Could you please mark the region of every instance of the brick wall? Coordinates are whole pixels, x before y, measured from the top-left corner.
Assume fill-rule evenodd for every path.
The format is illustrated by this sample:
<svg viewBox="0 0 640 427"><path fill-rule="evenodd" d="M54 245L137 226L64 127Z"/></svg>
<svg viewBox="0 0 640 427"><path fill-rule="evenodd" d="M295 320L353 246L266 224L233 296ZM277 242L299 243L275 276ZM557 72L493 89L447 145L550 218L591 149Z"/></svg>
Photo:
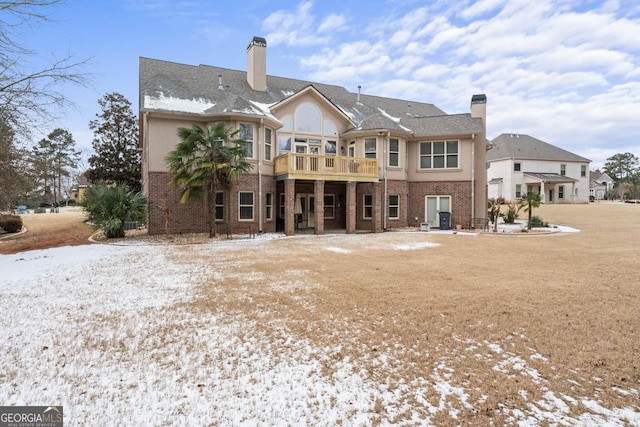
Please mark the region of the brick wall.
<svg viewBox="0 0 640 427"><path fill-rule="evenodd" d="M451 227L454 228L458 223L466 228L469 224L471 216L471 181L455 182L451 182L412 182L408 183L409 190L408 209L408 216L407 221L409 226L418 226L425 218L425 196L447 195L452 196L451 217ZM414 219L418 216L418 222ZM475 216L480 216L477 212Z"/></svg>

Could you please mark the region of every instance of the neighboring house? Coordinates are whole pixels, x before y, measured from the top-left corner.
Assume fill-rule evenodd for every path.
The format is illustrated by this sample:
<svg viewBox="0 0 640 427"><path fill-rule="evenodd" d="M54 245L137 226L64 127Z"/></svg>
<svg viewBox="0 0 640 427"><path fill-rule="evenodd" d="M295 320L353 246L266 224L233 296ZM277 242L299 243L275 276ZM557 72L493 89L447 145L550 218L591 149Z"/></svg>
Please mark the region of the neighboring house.
<svg viewBox="0 0 640 427"><path fill-rule="evenodd" d="M488 167L487 171L488 185L488 198L495 198L501 197L508 201L515 201L523 195L532 192L541 194L543 203L588 203L589 197L589 166L590 160L567 151L527 135L519 134L502 134L490 142L492 147L488 152Z"/></svg>
<svg viewBox="0 0 640 427"><path fill-rule="evenodd" d="M221 121L240 131L239 137L249 142L246 159L254 166L232 189L218 192L216 221L239 231L284 232L290 236L299 228L313 229L318 235L330 230L342 230L347 233L365 230L376 232L427 223L434 227L440 226L440 212L449 212L452 226L472 224L472 218L486 218L486 95L472 95L470 113L450 115L431 104L361 94L349 92L342 87L266 75L266 40L255 36L247 48L247 72L203 65L194 66L140 57L140 124L143 156L143 190L149 197L149 234L206 231L204 203L196 201L179 204L179 190L172 186L164 157L178 144L177 127L204 126Z"/></svg>
<svg viewBox="0 0 640 427"><path fill-rule="evenodd" d="M84 175L80 175L74 187L72 187L70 192L72 197L76 203L80 203L83 201L85 192L89 185L88 181Z"/></svg>
<svg viewBox="0 0 640 427"><path fill-rule="evenodd" d="M596 200L603 200L606 196L609 191L613 189L614 185L613 179L607 174L598 170L590 171L590 197Z"/></svg>

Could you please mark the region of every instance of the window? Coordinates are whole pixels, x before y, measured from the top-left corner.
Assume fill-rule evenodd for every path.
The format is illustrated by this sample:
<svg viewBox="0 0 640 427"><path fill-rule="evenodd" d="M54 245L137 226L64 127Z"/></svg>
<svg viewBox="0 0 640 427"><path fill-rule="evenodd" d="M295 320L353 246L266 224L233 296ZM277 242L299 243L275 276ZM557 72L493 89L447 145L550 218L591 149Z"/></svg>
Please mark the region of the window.
<svg viewBox="0 0 640 427"><path fill-rule="evenodd" d="M376 138L365 138L365 158L376 158Z"/></svg>
<svg viewBox="0 0 640 427"><path fill-rule="evenodd" d="M518 198L522 197L522 188L521 184L516 184L515 189L515 197Z"/></svg>
<svg viewBox="0 0 640 427"><path fill-rule="evenodd" d="M363 198L363 218L366 219L372 219L373 213L373 196L371 195L364 195Z"/></svg>
<svg viewBox="0 0 640 427"><path fill-rule="evenodd" d="M296 131L312 133L321 134L322 120L320 110L315 105L308 103L303 103L296 109L295 116L295 127Z"/></svg>
<svg viewBox="0 0 640 427"><path fill-rule="evenodd" d="M216 194L215 205L216 203L215 210L215 219L216 221L220 221L224 220L224 203L223 192L219 191Z"/></svg>
<svg viewBox="0 0 640 427"><path fill-rule="evenodd" d="M399 165L399 140L396 138L390 138L389 141L389 166L394 167L400 166Z"/></svg>
<svg viewBox="0 0 640 427"><path fill-rule="evenodd" d="M433 142L420 142L420 169L431 169L454 168L458 168L458 141L437 141Z"/></svg>
<svg viewBox="0 0 640 427"><path fill-rule="evenodd" d="M337 130L335 126L332 121L325 119L324 122L324 134L328 136L337 136Z"/></svg>
<svg viewBox="0 0 640 427"><path fill-rule="evenodd" d="M327 155L335 156L336 154L336 141L332 140L326 140L324 144L324 154Z"/></svg>
<svg viewBox="0 0 640 427"><path fill-rule="evenodd" d="M531 185L527 185L527 194L529 194L533 193L533 186Z"/></svg>
<svg viewBox="0 0 640 427"><path fill-rule="evenodd" d="M558 188L558 198L560 199L564 199L564 194L565 190L564 185L560 185Z"/></svg>
<svg viewBox="0 0 640 427"><path fill-rule="evenodd" d="M266 196L265 201L265 210L266 208L265 217L267 221L274 219L273 218L273 193L269 192L264 196Z"/></svg>
<svg viewBox="0 0 640 427"><path fill-rule="evenodd" d="M291 151L291 137L287 136L278 136L278 155L281 155L287 153Z"/></svg>
<svg viewBox="0 0 640 427"><path fill-rule="evenodd" d="M521 163L514 163L514 171L516 172L520 172L521 170Z"/></svg>
<svg viewBox="0 0 640 427"><path fill-rule="evenodd" d="M253 221L254 197L254 192L239 192L239 220L244 221Z"/></svg>
<svg viewBox="0 0 640 427"><path fill-rule="evenodd" d="M253 142L254 128L253 124L244 123L240 123L240 127L239 138L246 141L245 150L245 156L248 158L253 158Z"/></svg>
<svg viewBox="0 0 640 427"><path fill-rule="evenodd" d="M335 216L335 196L332 194L328 194L324 195L324 218L327 219L333 219Z"/></svg>
<svg viewBox="0 0 640 427"><path fill-rule="evenodd" d="M283 125L281 129L283 131L292 131L292 116L286 116L282 118L281 121Z"/></svg>
<svg viewBox="0 0 640 427"><path fill-rule="evenodd" d="M566 164L561 164L560 167L560 175L565 176L566 174Z"/></svg>
<svg viewBox="0 0 640 427"><path fill-rule="evenodd" d="M268 161L272 161L272 130L268 128L265 128L265 144L264 159Z"/></svg>
<svg viewBox="0 0 640 427"><path fill-rule="evenodd" d="M585 165L581 165L581 177L586 177L586 171L587 167Z"/></svg>
<svg viewBox="0 0 640 427"><path fill-rule="evenodd" d="M388 209L389 209L388 217L391 219L398 219L399 217L399 195L389 195Z"/></svg>

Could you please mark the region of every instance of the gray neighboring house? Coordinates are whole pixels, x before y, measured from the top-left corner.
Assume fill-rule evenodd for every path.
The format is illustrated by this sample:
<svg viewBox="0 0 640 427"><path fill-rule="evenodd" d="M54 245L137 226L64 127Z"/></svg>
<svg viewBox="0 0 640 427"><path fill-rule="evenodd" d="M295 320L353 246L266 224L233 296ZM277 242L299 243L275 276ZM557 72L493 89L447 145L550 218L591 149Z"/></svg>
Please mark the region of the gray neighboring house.
<svg viewBox="0 0 640 427"><path fill-rule="evenodd" d="M590 197L594 200L601 200L605 199L607 192L613 189L614 185L613 179L606 173L602 172L599 169L594 171L590 171Z"/></svg>
<svg viewBox="0 0 640 427"><path fill-rule="evenodd" d="M448 114L432 104L368 95L338 86L267 75L267 40L254 36L246 49L247 71L204 65L196 66L140 57L139 70L140 140L142 152L143 190L149 197L149 234L207 231L203 202L179 203L179 191L172 186L164 157L178 144L177 127L190 127L194 122L204 127L222 121L247 141L247 159L253 167L231 190L219 191L215 219L223 228L235 232L284 231L288 236L304 229L322 235L327 229L350 233L383 230L428 224L436 228L449 216L449 226L468 226L486 217L486 95L472 95L469 113Z"/></svg>
<svg viewBox="0 0 640 427"><path fill-rule="evenodd" d="M501 197L508 201L514 201L523 195L532 192L541 194L543 203L588 203L590 186L589 169L590 160L530 136L522 134L504 133L493 140L487 156L488 164L487 172L488 186L488 198L496 198Z"/></svg>

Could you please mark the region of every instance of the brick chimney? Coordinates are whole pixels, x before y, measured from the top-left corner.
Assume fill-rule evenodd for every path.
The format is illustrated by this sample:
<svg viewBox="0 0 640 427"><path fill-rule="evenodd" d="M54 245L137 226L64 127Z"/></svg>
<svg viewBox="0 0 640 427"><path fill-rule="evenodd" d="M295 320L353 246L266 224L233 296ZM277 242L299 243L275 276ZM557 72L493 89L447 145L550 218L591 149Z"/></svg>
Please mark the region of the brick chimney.
<svg viewBox="0 0 640 427"><path fill-rule="evenodd" d="M266 39L254 36L247 48L247 81L253 90L265 92L267 88L266 81L266 48L267 44Z"/></svg>

